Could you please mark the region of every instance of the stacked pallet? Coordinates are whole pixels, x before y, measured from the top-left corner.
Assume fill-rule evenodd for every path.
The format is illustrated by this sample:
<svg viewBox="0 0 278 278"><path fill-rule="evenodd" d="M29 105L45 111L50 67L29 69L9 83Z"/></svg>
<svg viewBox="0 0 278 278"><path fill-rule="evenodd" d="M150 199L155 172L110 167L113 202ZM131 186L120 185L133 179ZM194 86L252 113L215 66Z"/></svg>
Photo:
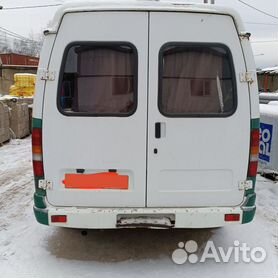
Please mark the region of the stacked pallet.
<svg viewBox="0 0 278 278"><path fill-rule="evenodd" d="M9 118L9 107L3 103L1 101L0 104L0 144L9 140L10 140L10 132L9 127L10 123Z"/></svg>
<svg viewBox="0 0 278 278"><path fill-rule="evenodd" d="M34 94L35 88L36 76L35 74L21 73L22 74L17 73L19 74L14 74L14 78L15 84L10 87L10 94L11 96L24 97L32 97Z"/></svg>

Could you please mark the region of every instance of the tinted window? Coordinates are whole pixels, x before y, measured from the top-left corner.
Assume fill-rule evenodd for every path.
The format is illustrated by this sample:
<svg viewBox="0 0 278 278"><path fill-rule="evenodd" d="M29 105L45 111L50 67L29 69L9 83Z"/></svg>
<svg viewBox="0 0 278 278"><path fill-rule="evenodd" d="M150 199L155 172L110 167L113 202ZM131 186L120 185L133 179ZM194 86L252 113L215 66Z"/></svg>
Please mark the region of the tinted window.
<svg viewBox="0 0 278 278"><path fill-rule="evenodd" d="M216 116L227 115L233 113L236 107L236 93L235 80L233 70L233 66L229 50L225 46L175 45L169 45L162 48L160 58L160 78L159 101L159 108L162 114L169 116Z"/></svg>
<svg viewBox="0 0 278 278"><path fill-rule="evenodd" d="M123 116L132 114L136 110L137 56L136 50L128 44L78 44L67 49L62 70L62 80L60 83L58 98L58 104L63 113L75 115L80 114L101 116L118 115Z"/></svg>

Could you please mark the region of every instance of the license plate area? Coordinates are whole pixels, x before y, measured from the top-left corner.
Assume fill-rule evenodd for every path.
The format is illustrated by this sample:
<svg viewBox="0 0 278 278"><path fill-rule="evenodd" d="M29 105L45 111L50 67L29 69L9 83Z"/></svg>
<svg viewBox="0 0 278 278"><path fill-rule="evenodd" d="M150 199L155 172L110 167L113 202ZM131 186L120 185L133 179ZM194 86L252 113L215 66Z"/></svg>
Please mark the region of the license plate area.
<svg viewBox="0 0 278 278"><path fill-rule="evenodd" d="M129 175L125 173L126 174L119 173L115 170L103 171L90 173L90 171L83 169L77 169L77 173L65 173L62 182L66 189L74 189L97 190L129 190Z"/></svg>
<svg viewBox="0 0 278 278"><path fill-rule="evenodd" d="M142 214L134 215L135 214L129 215L123 215L119 214L118 216L117 214L117 222L116 226L119 228L151 228L164 229L173 228L175 225L175 214L163 215Z"/></svg>

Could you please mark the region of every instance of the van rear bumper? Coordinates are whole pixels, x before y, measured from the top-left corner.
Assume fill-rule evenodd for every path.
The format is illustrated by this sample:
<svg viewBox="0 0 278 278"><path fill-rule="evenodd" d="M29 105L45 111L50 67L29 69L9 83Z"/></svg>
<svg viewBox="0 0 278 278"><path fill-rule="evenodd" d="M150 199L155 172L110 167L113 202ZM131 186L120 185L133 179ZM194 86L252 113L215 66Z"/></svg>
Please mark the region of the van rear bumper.
<svg viewBox="0 0 278 278"><path fill-rule="evenodd" d="M241 224L249 222L253 219L255 213L256 207L254 206L246 208L238 206L240 207L233 207L189 208L86 208L64 207L48 207L43 209L34 207L34 211L38 222L44 224L54 226L85 229L113 229L118 228L118 224L120 217L135 218L148 218L167 217L171 218L172 224L171 228L205 228L220 227L233 224ZM56 215L66 216L66 222L52 223L52 216L58 216ZM239 215L239 220L230 222L224 220L227 214ZM246 219L246 213L250 216ZM148 228L152 228L151 224Z"/></svg>

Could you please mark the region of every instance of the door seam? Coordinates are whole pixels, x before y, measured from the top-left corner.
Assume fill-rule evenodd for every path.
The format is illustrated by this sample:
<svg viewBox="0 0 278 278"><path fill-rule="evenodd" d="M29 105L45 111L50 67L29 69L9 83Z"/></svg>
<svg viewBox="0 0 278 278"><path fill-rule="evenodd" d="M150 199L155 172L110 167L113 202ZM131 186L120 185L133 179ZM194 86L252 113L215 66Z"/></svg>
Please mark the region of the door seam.
<svg viewBox="0 0 278 278"><path fill-rule="evenodd" d="M148 207L148 167L149 149L149 67L150 61L149 57L150 49L150 12L148 12L148 31L147 29L148 34L148 38L147 57L147 104L146 102L147 106L146 125L146 172L145 191L145 207Z"/></svg>

